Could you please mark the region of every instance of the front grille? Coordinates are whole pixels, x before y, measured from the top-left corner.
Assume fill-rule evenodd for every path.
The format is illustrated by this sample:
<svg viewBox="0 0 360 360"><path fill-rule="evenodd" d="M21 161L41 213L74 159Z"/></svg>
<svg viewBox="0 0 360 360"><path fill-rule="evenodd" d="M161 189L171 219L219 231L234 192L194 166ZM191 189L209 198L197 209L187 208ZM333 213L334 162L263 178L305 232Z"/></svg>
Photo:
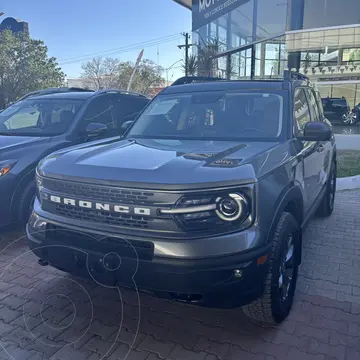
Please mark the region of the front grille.
<svg viewBox="0 0 360 360"><path fill-rule="evenodd" d="M114 187L92 185L88 184L72 183L47 179L44 179L44 187L49 190L57 193L72 196L84 197L87 199L94 199L106 202L111 202L127 204L153 204L155 195L152 191L147 191L128 189L122 189Z"/></svg>
<svg viewBox="0 0 360 360"><path fill-rule="evenodd" d="M153 218L145 217L138 215L127 215L96 210L90 209L81 208L77 208L70 206L59 204L56 207L56 213L61 216L83 221L89 221L98 223L118 226L132 228L145 229L149 229L149 223L153 221Z"/></svg>

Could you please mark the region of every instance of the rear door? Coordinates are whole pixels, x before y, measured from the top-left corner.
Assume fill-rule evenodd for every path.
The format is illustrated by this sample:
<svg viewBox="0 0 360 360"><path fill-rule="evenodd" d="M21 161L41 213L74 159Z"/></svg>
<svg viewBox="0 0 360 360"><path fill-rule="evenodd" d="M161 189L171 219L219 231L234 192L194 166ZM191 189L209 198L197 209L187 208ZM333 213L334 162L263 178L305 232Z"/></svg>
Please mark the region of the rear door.
<svg viewBox="0 0 360 360"><path fill-rule="evenodd" d="M320 193L327 180L327 175L329 163L331 152L331 145L330 141L321 141L316 143L315 147L318 154L317 157L317 165L318 169L320 169L318 181L318 186L317 193ZM324 120L324 116L320 111L319 107L317 103L316 95L313 89L309 88L305 90L306 92L310 109L312 121L320 122Z"/></svg>
<svg viewBox="0 0 360 360"><path fill-rule="evenodd" d="M299 154L303 163L303 181L304 199L305 197L304 206L305 213L309 210L320 192L319 187L319 177L320 175L319 160L317 148L317 142L311 141L301 141L301 150ZM295 88L294 99L294 109L295 127L294 132L296 137L303 135L305 126L308 122L312 121L311 112L306 93L306 88Z"/></svg>

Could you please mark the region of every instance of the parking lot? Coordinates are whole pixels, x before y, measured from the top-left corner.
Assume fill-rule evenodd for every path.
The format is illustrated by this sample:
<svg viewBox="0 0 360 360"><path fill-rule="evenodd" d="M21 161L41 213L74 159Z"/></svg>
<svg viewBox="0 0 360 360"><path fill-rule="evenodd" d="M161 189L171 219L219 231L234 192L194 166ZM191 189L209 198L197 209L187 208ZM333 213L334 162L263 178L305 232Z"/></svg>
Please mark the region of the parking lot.
<svg viewBox="0 0 360 360"><path fill-rule="evenodd" d="M264 326L250 322L239 309L225 311L194 307L155 298L124 289L118 291L87 281L76 279L51 268L39 266L35 257L28 250L23 234L20 230L0 234L2 251L0 257L1 276L0 281L0 337L3 349L0 353L0 358L21 360L56 359L96 360L101 358L139 360L173 359L206 360L268 360L297 359L317 360L348 359L360 359L360 216L359 212L360 190L337 193L336 210L330 219L315 219L306 231L304 242L304 258L300 274L294 308L287 321L277 327Z"/></svg>

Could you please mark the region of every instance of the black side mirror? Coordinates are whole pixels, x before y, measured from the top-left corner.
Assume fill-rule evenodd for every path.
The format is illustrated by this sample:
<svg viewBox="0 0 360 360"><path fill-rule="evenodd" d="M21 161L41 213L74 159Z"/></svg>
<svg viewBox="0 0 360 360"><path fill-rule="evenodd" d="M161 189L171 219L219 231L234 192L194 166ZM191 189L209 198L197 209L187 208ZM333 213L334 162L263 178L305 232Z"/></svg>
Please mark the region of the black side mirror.
<svg viewBox="0 0 360 360"><path fill-rule="evenodd" d="M305 126L304 130L304 134L303 136L299 136L298 139L304 141L329 141L332 137L333 134L332 129L326 122L308 122Z"/></svg>
<svg viewBox="0 0 360 360"><path fill-rule="evenodd" d="M89 137L94 137L99 136L105 133L107 130L108 129L106 125L99 123L89 123L87 127L85 132L88 138Z"/></svg>
<svg viewBox="0 0 360 360"><path fill-rule="evenodd" d="M127 130L133 123L135 121L130 120L125 122L121 125L120 130L121 134L124 134Z"/></svg>

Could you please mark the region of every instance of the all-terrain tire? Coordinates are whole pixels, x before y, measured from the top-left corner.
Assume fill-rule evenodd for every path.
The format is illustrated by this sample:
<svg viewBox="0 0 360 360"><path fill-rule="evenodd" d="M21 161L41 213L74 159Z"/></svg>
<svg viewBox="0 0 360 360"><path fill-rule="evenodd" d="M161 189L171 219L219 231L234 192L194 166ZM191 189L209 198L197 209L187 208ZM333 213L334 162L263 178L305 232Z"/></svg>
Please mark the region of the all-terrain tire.
<svg viewBox="0 0 360 360"><path fill-rule="evenodd" d="M329 179L326 185L326 191L320 204L316 212L316 216L321 217L328 217L333 213L334 207L334 203L336 191L336 186L337 168L336 161L332 161L331 169Z"/></svg>
<svg viewBox="0 0 360 360"><path fill-rule="evenodd" d="M36 188L35 181L31 181L26 184L26 185L22 190L20 195L18 204L19 204L17 217L18 219L22 224L26 224L28 220L31 213L31 209L34 201L36 192Z"/></svg>
<svg viewBox="0 0 360 360"><path fill-rule="evenodd" d="M276 228L272 241L272 247L269 256L269 260L267 274L265 278L264 289L262 297L243 307L244 313L249 317L257 321L270 324L274 324L281 323L288 315L292 307L294 295L296 287L297 278L299 263L299 255L298 257L299 245L301 247L299 226L293 215L285 211L281 216ZM286 251L289 234L292 234L294 238L294 264L292 281L288 291L287 299L283 302L279 288L280 269L285 250Z"/></svg>

